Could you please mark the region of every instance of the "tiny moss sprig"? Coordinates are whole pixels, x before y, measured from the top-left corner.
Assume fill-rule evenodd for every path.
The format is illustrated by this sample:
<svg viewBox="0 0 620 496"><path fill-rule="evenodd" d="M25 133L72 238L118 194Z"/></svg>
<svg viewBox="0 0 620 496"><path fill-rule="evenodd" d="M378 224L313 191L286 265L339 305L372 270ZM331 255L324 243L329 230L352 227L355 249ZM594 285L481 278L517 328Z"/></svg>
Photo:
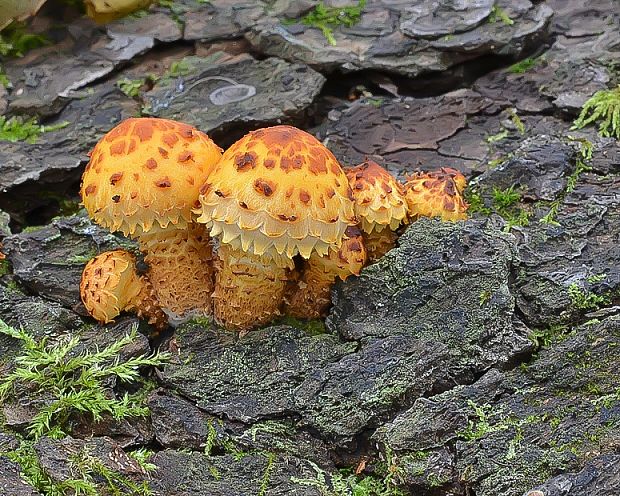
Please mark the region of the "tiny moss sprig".
<svg viewBox="0 0 620 496"><path fill-rule="evenodd" d="M402 482L402 471L396 462L396 458L391 450L387 449L385 453L381 455L382 461L377 464L377 475L360 476L351 469L344 469L332 474L328 474L316 464L309 460L309 464L316 474L314 478L302 478L292 477L291 481L301 486L316 488L322 496L403 496L407 494L401 490L398 484Z"/></svg>
<svg viewBox="0 0 620 496"><path fill-rule="evenodd" d="M572 129L581 129L592 123L599 121L599 134L604 137L614 137L620 141L620 85L614 89L597 91L591 98L586 101L578 117L574 122Z"/></svg>
<svg viewBox="0 0 620 496"><path fill-rule="evenodd" d="M140 378L140 367L161 366L169 357L168 353L159 353L149 356L143 355L120 362L120 353L124 347L134 342L137 336L135 327L128 335L102 350L76 352L81 340L75 336L50 345L45 338L37 340L25 331L12 328L0 319L0 332L21 341L23 353L15 358L15 368L0 380L0 400L7 399L19 386L33 392L35 402L42 405L27 427L28 435L36 440L44 435L57 438L64 437L70 430L69 420L75 415L87 415L98 422L106 412L116 419L145 416L149 411L136 396L125 394L119 399L110 396L104 384L107 379L114 378L126 383L137 382Z"/></svg>
<svg viewBox="0 0 620 496"><path fill-rule="evenodd" d="M50 40L44 35L29 33L26 32L23 24L14 24L4 30L0 36L0 56L9 57L21 57L30 50L46 45L50 44Z"/></svg>
<svg viewBox="0 0 620 496"><path fill-rule="evenodd" d="M569 193L573 191L582 173L586 172L592 169L589 163L592 157L593 151L593 146L591 142L584 138L577 138L569 136L570 141L579 142L579 151L576 160L575 170L571 173L567 179L567 184L565 189L556 200L552 202L548 213L539 220L540 223L552 225L559 225L556 219L559 208L561 204Z"/></svg>
<svg viewBox="0 0 620 496"><path fill-rule="evenodd" d="M489 22L494 23L501 21L504 24L509 26L513 25L515 21L500 7L496 5L494 5L489 16Z"/></svg>
<svg viewBox="0 0 620 496"><path fill-rule="evenodd" d="M357 5L345 7L327 7L321 2L311 11L300 20L301 24L320 29L330 45L334 46L337 44L333 33L333 29L340 25L351 27L359 22L363 8L364 8L367 0L359 0Z"/></svg>
<svg viewBox="0 0 620 496"><path fill-rule="evenodd" d="M542 62L545 59L542 57L535 57L537 58L528 57L508 67L507 72L514 74L523 74L527 72Z"/></svg>
<svg viewBox="0 0 620 496"><path fill-rule="evenodd" d="M53 125L39 125L37 118L24 119L20 117L12 117L7 119L5 116L0 116L0 141L6 141L13 142L24 141L31 144L36 142L38 138L42 133L54 131L64 128L70 124L67 120Z"/></svg>

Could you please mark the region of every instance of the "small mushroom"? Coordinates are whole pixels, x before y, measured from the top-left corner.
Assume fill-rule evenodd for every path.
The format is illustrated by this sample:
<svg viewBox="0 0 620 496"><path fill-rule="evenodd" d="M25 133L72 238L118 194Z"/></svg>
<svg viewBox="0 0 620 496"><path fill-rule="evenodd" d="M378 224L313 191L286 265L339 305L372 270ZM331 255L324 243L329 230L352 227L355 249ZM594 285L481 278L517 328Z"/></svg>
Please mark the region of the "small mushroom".
<svg viewBox="0 0 620 496"><path fill-rule="evenodd" d="M377 260L395 246L396 240L395 231L402 225L407 223L408 209L403 187L390 173L373 161L367 161L346 171L355 202L355 213L360 222L368 257L371 262Z"/></svg>
<svg viewBox="0 0 620 496"><path fill-rule="evenodd" d="M330 247L328 254L323 256L313 253L304 264L300 277L291 293L286 297L286 313L296 318L313 319L324 317L331 304L331 288L339 277L343 281L352 275L359 275L361 270L365 266L368 259L361 231L356 227L348 227L340 248Z"/></svg>
<svg viewBox="0 0 620 496"><path fill-rule="evenodd" d="M202 226L192 222L192 209L198 205L199 188L221 155L221 149L204 134L191 126L170 120L151 118L131 118L122 122L104 136L94 148L82 179L81 192L82 201L91 218L100 225L138 239L149 268L148 274L162 308L175 320L182 320L194 315L208 315L212 313L211 294L213 290L213 277L212 250L207 233Z"/></svg>
<svg viewBox="0 0 620 496"><path fill-rule="evenodd" d="M232 145L224 154L203 185L200 197L199 222L204 222L212 237L217 238L220 244L218 255L220 267L216 276L214 299L214 317L227 328L246 329L267 323L280 313L289 272L294 266L293 258L297 255L307 259L314 253L325 255L331 247L339 248L347 227L356 223L350 189L345 175L333 154L314 137L298 129L288 126L276 126L251 132Z"/></svg>
<svg viewBox="0 0 620 496"><path fill-rule="evenodd" d="M90 315L101 323L110 323L123 311L134 311L140 317L144 318L158 329L164 329L167 324L167 318L160 307L151 284L145 276L138 275L136 268L136 260L134 255L124 250L116 250L100 254L89 261L83 271L80 286L80 292L81 298Z"/></svg>
<svg viewBox="0 0 620 496"><path fill-rule="evenodd" d="M412 220L422 217L438 217L445 221L467 220L466 212L469 206L464 199L463 193L467 183L465 177L457 170L450 168L442 168L439 170L426 173L416 172L405 182L405 193L409 209L409 215Z"/></svg>

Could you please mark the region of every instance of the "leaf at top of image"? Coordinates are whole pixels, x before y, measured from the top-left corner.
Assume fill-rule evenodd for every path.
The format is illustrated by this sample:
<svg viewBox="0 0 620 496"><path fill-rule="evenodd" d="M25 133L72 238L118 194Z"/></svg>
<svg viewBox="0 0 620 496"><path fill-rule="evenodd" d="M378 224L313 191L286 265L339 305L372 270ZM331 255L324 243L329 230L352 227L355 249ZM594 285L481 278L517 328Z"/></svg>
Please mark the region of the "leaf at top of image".
<svg viewBox="0 0 620 496"><path fill-rule="evenodd" d="M106 23L125 16L135 11L147 8L154 0L84 0L87 15L98 23Z"/></svg>

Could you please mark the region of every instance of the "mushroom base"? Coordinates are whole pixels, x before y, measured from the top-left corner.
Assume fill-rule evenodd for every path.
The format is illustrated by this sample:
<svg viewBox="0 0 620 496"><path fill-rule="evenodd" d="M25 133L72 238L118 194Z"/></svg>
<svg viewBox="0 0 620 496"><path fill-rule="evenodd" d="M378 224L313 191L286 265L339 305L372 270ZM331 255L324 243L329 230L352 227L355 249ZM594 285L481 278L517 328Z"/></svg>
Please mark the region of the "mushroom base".
<svg viewBox="0 0 620 496"><path fill-rule="evenodd" d="M155 292L151 283L145 276L140 276L141 286L139 293L133 299L127 303L125 310L129 311L134 310L138 317L142 318L159 330L165 329L168 325L168 318L161 308L157 299Z"/></svg>
<svg viewBox="0 0 620 496"><path fill-rule="evenodd" d="M356 228L350 227L339 249L330 249L327 255L323 256L313 253L304 264L301 277L295 284L291 284L292 288L286 300L286 313L296 318L313 319L324 317L327 313L331 304L331 289L337 278L345 280L352 275L358 275L367 261L367 253L361 232Z"/></svg>
<svg viewBox="0 0 620 496"><path fill-rule="evenodd" d="M368 256L368 262L374 262L382 257L396 245L397 235L389 228L387 227L380 231L373 230L372 232L368 233L364 232L363 237Z"/></svg>
<svg viewBox="0 0 620 496"><path fill-rule="evenodd" d="M287 269L279 267L266 258L236 250L223 244L218 250L219 268L216 274L215 290L213 295L214 313L216 321L225 328L232 330L248 330L252 328L267 324L279 315L287 280Z"/></svg>
<svg viewBox="0 0 620 496"><path fill-rule="evenodd" d="M315 319L324 317L331 306L331 289L336 280L337 275L332 272L326 271L326 267L322 260L323 257L313 255L309 260L304 263L304 269L301 278L293 286L293 292L286 299L285 313L293 317L303 319Z"/></svg>
<svg viewBox="0 0 620 496"><path fill-rule="evenodd" d="M212 250L208 235L202 225L191 224L185 229L168 229L149 234L142 234L139 240L141 249L145 254L145 261L149 266L148 275L160 305L174 320L183 321L197 315L207 316L212 314L212 296L214 285L214 270L212 260Z"/></svg>

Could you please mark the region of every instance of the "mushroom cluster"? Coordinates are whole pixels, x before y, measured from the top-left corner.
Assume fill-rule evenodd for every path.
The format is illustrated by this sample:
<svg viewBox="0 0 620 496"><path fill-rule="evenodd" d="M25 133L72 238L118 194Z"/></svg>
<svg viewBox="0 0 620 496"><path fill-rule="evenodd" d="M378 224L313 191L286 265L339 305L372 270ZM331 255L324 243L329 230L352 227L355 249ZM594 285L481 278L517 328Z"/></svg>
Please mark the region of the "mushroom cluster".
<svg viewBox="0 0 620 496"><path fill-rule="evenodd" d="M436 172L413 174L404 185L375 162L369 161L344 170L331 152L312 135L290 126L274 126L250 132L223 152L207 135L186 124L157 118L134 118L123 121L104 136L94 148L82 179L81 200L91 218L102 226L136 239L148 268L145 274L138 274L134 255L121 250L101 254L88 263L82 275L81 297L91 316L102 322L110 322L123 311L132 310L159 328L197 316L210 316L227 329L247 330L270 322L283 313L299 318L324 317L331 303L331 289L336 280L359 274L364 265L381 257L395 245L399 229L422 216L454 220L466 219L463 191L467 183L461 173L447 167Z"/></svg>

